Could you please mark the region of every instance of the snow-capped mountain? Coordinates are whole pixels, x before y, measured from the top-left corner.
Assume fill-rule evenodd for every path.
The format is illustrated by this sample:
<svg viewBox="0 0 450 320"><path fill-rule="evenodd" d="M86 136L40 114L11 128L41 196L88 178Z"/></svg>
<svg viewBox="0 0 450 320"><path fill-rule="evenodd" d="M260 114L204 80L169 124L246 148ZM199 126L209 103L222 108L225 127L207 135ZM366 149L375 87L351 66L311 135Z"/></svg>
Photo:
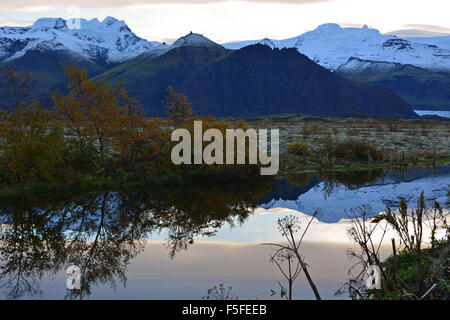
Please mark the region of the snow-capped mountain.
<svg viewBox="0 0 450 320"><path fill-rule="evenodd" d="M142 54L142 57L155 57L160 56L169 51L175 48L180 47L212 47L223 48L223 46L219 44L212 41L201 34L190 32L190 33L178 39L171 45L163 44L158 45L151 48Z"/></svg>
<svg viewBox="0 0 450 320"><path fill-rule="evenodd" d="M135 57L153 48L161 46L160 42L150 42L135 35L124 22L111 17L108 17L101 22L97 19L87 20L81 18L79 29L75 29L69 28L67 20L59 18L42 18L38 20L30 27L0 27L0 61L12 61L25 55L28 51L35 50L43 51L47 50L54 51L66 51L77 58L90 60L97 63L109 64L122 62Z"/></svg>
<svg viewBox="0 0 450 320"><path fill-rule="evenodd" d="M188 46L195 47L203 47L220 46L220 45L216 43L205 37L201 34L191 32L187 35L182 37L175 41L172 45L174 47Z"/></svg>
<svg viewBox="0 0 450 320"><path fill-rule="evenodd" d="M336 71L340 72L349 73L372 72L388 72L397 68L404 66L402 64L390 62L382 61L375 61L360 59L361 58L350 57L347 62L339 67Z"/></svg>
<svg viewBox="0 0 450 320"><path fill-rule="evenodd" d="M324 24L311 31L296 37L283 40L264 39L260 40L238 42L223 44L226 48L235 50L256 43L262 43L274 48L295 48L317 63L330 70L335 70L346 63L351 58L380 62L388 62L414 65L422 68L440 70L450 70L450 51L431 44L413 42L390 35L383 35L377 30L365 26L361 28L344 28L336 24Z"/></svg>
<svg viewBox="0 0 450 320"><path fill-rule="evenodd" d="M408 40L417 43L432 45L436 46L442 49L450 50L450 36L441 36L437 37L420 37L408 38Z"/></svg>

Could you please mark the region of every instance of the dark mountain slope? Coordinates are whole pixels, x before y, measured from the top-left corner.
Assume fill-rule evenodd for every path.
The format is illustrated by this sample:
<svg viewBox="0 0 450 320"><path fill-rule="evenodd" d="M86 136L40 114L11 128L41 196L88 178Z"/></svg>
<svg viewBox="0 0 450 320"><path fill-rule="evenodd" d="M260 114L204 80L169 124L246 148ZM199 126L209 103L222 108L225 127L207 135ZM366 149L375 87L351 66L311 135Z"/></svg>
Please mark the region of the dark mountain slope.
<svg viewBox="0 0 450 320"><path fill-rule="evenodd" d="M82 58L62 50L58 51L52 51L30 50L23 56L11 62L11 63L18 72L31 72L37 77L38 83L35 90L36 95L45 103L49 101L51 92L56 89L61 90L65 90L67 80L63 71L63 65L76 65L84 69L88 70L89 75L97 75L107 70L107 67Z"/></svg>
<svg viewBox="0 0 450 320"><path fill-rule="evenodd" d="M339 72L340 75L351 80L383 86L392 90L402 97L406 101L417 108L444 110L450 110L450 73L442 71L441 72L428 70L409 65L396 64L392 63L371 62L360 60L361 64L365 63L375 68L364 68L360 70L349 72L345 70ZM383 68L376 68L380 64L384 64Z"/></svg>
<svg viewBox="0 0 450 320"><path fill-rule="evenodd" d="M218 116L247 116L266 115L280 113L289 113L351 115L366 115L396 117L411 117L415 116L408 104L392 91L382 87L354 82L343 78L314 63L295 49L275 49L262 45L254 45L240 49L221 60L204 67L175 88L186 94L190 99L196 111L202 114L212 114Z"/></svg>
<svg viewBox="0 0 450 320"><path fill-rule="evenodd" d="M200 47L184 46L174 48L160 56L146 55L145 54L134 59L108 71L93 79L96 80L108 80L112 82L123 80L125 87L131 96L136 97L145 108L149 114L164 114L163 101L167 93L168 86L171 85L175 87L191 76L196 71L208 64L224 58L231 52L220 46L204 46Z"/></svg>

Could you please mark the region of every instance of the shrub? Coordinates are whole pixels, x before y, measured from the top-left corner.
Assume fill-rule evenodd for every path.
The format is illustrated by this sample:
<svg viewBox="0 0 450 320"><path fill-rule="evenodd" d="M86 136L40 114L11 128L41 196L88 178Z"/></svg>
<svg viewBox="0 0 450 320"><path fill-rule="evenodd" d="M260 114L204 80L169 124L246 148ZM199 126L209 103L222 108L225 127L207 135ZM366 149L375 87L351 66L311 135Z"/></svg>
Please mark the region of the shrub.
<svg viewBox="0 0 450 320"><path fill-rule="evenodd" d="M297 143L292 143L288 145L287 150L288 153L291 154L301 156L308 156L312 153L310 148L308 144L303 142L295 142Z"/></svg>
<svg viewBox="0 0 450 320"><path fill-rule="evenodd" d="M376 148L376 147L365 141L350 139L343 141L325 141L323 151L328 152L332 156L338 159L348 159L353 161L364 162L368 162L372 160L377 161L382 161L382 151Z"/></svg>
<svg viewBox="0 0 450 320"><path fill-rule="evenodd" d="M3 169L2 180L9 181L12 176L19 182L24 182L31 183L39 181L52 182L63 175L65 168L63 156L64 150L64 136L62 127L54 121L50 112L37 106L31 106L29 107L21 107L10 113L3 113L0 123L0 148L4 165Z"/></svg>

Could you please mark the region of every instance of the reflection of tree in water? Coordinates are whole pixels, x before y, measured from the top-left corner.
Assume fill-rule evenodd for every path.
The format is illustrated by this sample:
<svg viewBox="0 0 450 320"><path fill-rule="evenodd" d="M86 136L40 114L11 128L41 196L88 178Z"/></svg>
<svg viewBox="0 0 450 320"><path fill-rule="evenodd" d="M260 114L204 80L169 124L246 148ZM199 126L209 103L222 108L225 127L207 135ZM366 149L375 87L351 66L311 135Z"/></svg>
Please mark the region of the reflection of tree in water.
<svg viewBox="0 0 450 320"><path fill-rule="evenodd" d="M351 171L311 173L310 172L298 174L288 177L288 181L299 186L305 186L310 184L311 179L318 178L323 183L322 190L325 199L326 199L336 192L341 185L351 189L354 188L358 188L376 181L381 178L385 177L386 173L383 169L379 169L377 170Z"/></svg>
<svg viewBox="0 0 450 320"><path fill-rule="evenodd" d="M325 200L333 194L333 193L337 192L338 188L342 185L350 189L359 188L376 181L381 178L383 178L386 174L384 170L378 169L380 170L354 171L337 172L329 173L322 173L320 176L323 181L323 190Z"/></svg>
<svg viewBox="0 0 450 320"><path fill-rule="evenodd" d="M82 290L67 291L66 298L73 299L89 296L93 285L107 284L113 288L126 284L126 269L131 260L144 249L144 241L151 233L165 231L168 235L168 245L171 258L194 242L196 236L213 236L218 228L227 223L232 225L243 222L257 205L257 199L270 186L266 183L253 184L245 183L223 187L215 185L181 186L153 186L149 188L129 191L107 192L99 192L76 196L50 195L22 195L0 200L0 224L7 225L0 234L0 285L5 288L10 298L20 298L26 295L34 296L41 293L39 282L43 277L53 276L60 272L64 272L69 265L78 265L82 273Z"/></svg>

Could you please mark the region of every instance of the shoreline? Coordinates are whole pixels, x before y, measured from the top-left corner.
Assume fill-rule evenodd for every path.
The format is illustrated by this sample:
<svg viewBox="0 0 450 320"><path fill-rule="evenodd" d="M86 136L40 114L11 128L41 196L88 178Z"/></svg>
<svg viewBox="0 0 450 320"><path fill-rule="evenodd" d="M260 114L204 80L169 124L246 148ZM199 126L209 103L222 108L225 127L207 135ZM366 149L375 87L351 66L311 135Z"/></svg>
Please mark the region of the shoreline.
<svg viewBox="0 0 450 320"><path fill-rule="evenodd" d="M112 191L121 188L125 188L142 187L157 184L169 184L173 183L178 184L181 179L192 179L191 175L184 176L174 174L159 176L149 176L137 178L135 177L120 177L116 178L106 177L94 177L82 178L68 182L27 184L7 185L0 186L0 198L25 194L32 194L55 193L60 194L78 192ZM429 169L443 167L450 165L450 158L437 162L425 162L420 165L407 164L403 165L386 164L359 165L347 167L316 167L304 168L300 170L281 171L275 176L275 179L286 178L292 175L300 174L341 173L351 173L368 171L373 170L390 170L403 169L407 170L414 169ZM205 175L201 173L197 176L202 177Z"/></svg>

